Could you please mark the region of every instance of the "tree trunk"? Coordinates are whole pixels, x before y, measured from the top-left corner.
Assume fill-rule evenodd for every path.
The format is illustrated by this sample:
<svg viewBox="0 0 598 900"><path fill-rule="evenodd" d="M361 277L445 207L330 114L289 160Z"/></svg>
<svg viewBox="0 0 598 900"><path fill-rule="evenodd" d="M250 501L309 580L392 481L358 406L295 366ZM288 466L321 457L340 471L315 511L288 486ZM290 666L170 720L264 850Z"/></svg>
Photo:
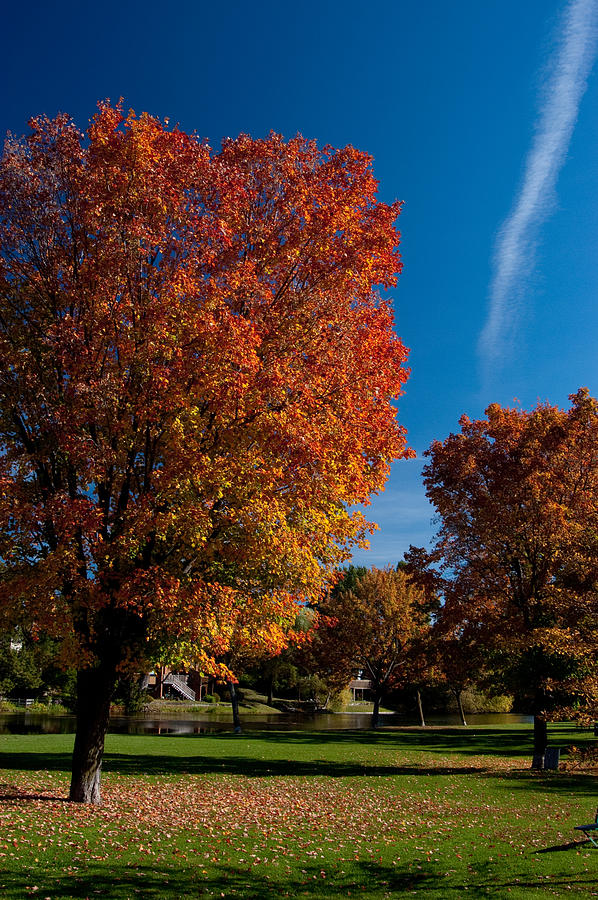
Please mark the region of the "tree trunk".
<svg viewBox="0 0 598 900"><path fill-rule="evenodd" d="M270 673L268 684L268 688L267 705L272 707L273 701L273 695L275 675L273 668Z"/></svg>
<svg viewBox="0 0 598 900"><path fill-rule="evenodd" d="M458 710L462 725L466 726L467 724L462 703L462 690L454 690L455 697L457 702Z"/></svg>
<svg viewBox="0 0 598 900"><path fill-rule="evenodd" d="M544 769L544 757L548 741L547 734L547 724L546 719L542 716L534 714L534 746L532 764L532 769Z"/></svg>
<svg viewBox="0 0 598 900"><path fill-rule="evenodd" d="M76 733L72 761L72 773L69 800L74 802L99 804L101 800L100 785L101 767L104 749L104 742L109 720L110 705L116 682L116 673L114 669L100 667L78 670L77 678Z"/></svg>
<svg viewBox="0 0 598 900"><path fill-rule="evenodd" d="M425 727L426 725L424 716L420 690L417 688L416 695L418 711L420 722L420 726Z"/></svg>
<svg viewBox="0 0 598 900"><path fill-rule="evenodd" d="M235 684L234 682L228 681L227 683L231 699L232 714L233 718L234 732L238 734L242 732L239 710L239 702Z"/></svg>
<svg viewBox="0 0 598 900"><path fill-rule="evenodd" d="M380 725L379 716L379 712L381 697L380 693L377 690L374 694L373 709L372 714L371 727L376 728Z"/></svg>

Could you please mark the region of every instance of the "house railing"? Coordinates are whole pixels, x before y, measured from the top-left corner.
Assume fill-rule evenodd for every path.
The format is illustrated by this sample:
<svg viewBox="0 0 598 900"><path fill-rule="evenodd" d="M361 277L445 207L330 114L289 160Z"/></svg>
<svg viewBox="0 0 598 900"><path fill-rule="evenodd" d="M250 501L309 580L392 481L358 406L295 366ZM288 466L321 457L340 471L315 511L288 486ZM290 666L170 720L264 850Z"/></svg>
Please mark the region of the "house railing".
<svg viewBox="0 0 598 900"><path fill-rule="evenodd" d="M163 685L169 685L182 696L186 699L189 700L195 701L196 697L195 691L189 687L185 680L180 676L173 673L170 673L165 676L162 682Z"/></svg>

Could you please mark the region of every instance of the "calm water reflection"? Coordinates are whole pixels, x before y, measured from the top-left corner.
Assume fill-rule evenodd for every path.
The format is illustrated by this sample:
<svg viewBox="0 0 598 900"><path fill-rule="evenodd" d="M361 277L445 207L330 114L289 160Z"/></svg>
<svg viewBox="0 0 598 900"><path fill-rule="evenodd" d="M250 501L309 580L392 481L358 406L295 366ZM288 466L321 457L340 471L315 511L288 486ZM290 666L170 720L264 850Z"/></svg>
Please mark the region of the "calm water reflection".
<svg viewBox="0 0 598 900"><path fill-rule="evenodd" d="M370 715L363 713L318 713L313 715L284 714L242 717L244 728L249 731L260 730L329 730L366 729L370 727ZM219 733L231 731L232 724L229 718L168 718L115 716L110 719L109 732L120 734L156 734L167 735ZM0 714L0 734L28 734L75 733L75 717L67 715L50 715L24 711L20 713ZM469 725L529 724L533 717L503 713L499 714L473 714L467 717ZM416 720L393 714L384 714L382 720L384 725L418 725ZM440 717L429 717L426 722L430 725L460 725L458 716L447 715Z"/></svg>

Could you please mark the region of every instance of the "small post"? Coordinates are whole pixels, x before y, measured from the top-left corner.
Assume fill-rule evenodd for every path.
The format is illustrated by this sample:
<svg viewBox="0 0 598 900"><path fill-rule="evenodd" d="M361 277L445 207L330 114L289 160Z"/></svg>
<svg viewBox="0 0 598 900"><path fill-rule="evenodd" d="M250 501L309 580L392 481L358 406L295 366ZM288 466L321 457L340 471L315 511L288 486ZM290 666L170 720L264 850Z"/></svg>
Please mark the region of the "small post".
<svg viewBox="0 0 598 900"><path fill-rule="evenodd" d="M558 770L560 759L560 748L554 747L547 747L544 756L544 769L549 770Z"/></svg>

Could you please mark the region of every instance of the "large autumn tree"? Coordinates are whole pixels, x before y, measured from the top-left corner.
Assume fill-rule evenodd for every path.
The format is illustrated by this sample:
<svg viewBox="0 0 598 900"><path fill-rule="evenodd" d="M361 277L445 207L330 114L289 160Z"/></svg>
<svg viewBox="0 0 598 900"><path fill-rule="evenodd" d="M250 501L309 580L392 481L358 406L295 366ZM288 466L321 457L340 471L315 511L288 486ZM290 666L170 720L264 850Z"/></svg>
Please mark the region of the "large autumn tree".
<svg viewBox="0 0 598 900"><path fill-rule="evenodd" d="M461 431L431 445L424 473L427 494L439 513L440 529L429 561L446 604L441 616L455 635L464 636L483 654L503 687L525 698L534 716L534 766L541 767L547 740L546 722L552 717L595 709L598 690L595 661L598 648L598 404L583 388L571 397L571 407L566 410L544 403L529 411L492 405L481 420L460 419Z"/></svg>
<svg viewBox="0 0 598 900"><path fill-rule="evenodd" d="M218 153L198 139L145 114L137 117L105 102L83 135L67 116L33 119L28 138L7 140L0 173L0 608L19 618L24 608L36 627L62 640L63 656L78 665L78 712L70 798L99 803L101 759L111 697L117 673L135 670L168 653L206 668L226 651L242 611L260 609L266 641L278 642L296 602L320 595L329 573L367 533L367 521L350 508L383 486L391 460L409 453L391 399L400 394L407 376L405 348L394 332L390 303L376 292L394 286L400 266L395 221L400 207L379 202L370 157L352 148L321 148L300 137L226 140Z"/></svg>

